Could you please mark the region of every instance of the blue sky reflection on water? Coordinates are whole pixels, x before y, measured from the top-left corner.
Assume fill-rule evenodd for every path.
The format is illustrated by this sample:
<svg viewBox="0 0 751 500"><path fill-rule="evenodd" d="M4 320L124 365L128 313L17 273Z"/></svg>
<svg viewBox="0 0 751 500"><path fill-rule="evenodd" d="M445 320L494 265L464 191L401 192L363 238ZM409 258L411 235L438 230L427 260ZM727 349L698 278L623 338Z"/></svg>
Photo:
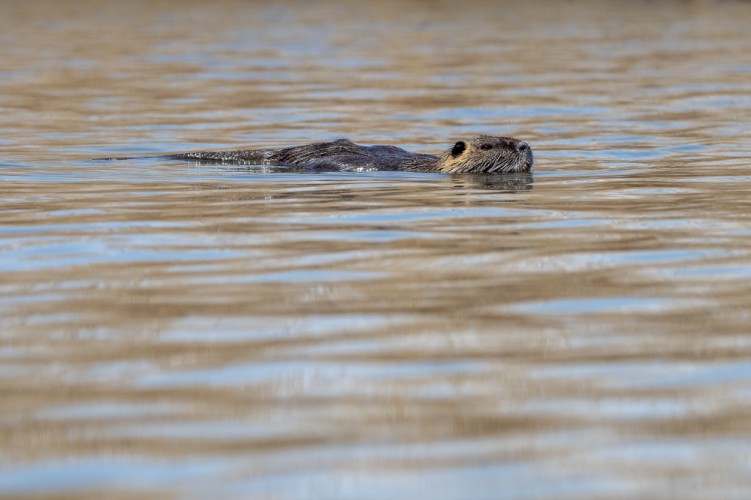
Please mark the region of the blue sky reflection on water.
<svg viewBox="0 0 751 500"><path fill-rule="evenodd" d="M751 107L747 27L751 6L746 2L524 2L511 4L388 2L257 5L221 0L209 4L86 2L0 4L0 144L0 409L0 495L263 497L276 498L714 498L751 496L748 451L749 428L751 217L748 210ZM453 176L407 172L298 172L284 167L202 164L145 157L110 162L93 158L243 147L274 148L339 138L438 153L475 132L518 137L531 143L537 163L533 176Z"/></svg>

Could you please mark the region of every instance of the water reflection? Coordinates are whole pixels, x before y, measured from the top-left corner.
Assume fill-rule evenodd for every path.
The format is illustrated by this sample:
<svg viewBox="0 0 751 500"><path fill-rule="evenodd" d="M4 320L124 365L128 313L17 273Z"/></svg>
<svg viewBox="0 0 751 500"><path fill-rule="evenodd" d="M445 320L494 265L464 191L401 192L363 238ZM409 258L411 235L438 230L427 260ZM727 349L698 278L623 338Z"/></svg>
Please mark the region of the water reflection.
<svg viewBox="0 0 751 500"><path fill-rule="evenodd" d="M531 190L533 187L533 174L529 173L518 173L519 174L483 175L474 175L454 176L453 183L458 187L469 187L498 191L518 191Z"/></svg>
<svg viewBox="0 0 751 500"><path fill-rule="evenodd" d="M751 123L747 2L468 2L274 3L83 2L0 2L0 126L3 148L0 161L0 495L328 498L409 497L451 498L630 497L747 498L751 485L748 472L751 260L747 123ZM91 158L316 142L341 137L428 153L478 131L529 140L540 159L534 175L458 176L404 172L299 172L271 167L211 165L147 159L92 163Z"/></svg>

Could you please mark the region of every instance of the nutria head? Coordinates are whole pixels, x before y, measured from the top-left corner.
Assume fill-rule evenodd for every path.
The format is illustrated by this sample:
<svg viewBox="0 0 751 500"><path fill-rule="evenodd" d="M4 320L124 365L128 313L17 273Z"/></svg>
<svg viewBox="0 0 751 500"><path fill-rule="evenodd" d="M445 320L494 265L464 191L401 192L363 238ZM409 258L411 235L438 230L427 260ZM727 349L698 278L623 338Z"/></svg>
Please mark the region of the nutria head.
<svg viewBox="0 0 751 500"><path fill-rule="evenodd" d="M437 165L442 173L497 173L532 172L534 159L530 146L525 142L512 138L481 135L465 140L456 142L452 148L441 155Z"/></svg>

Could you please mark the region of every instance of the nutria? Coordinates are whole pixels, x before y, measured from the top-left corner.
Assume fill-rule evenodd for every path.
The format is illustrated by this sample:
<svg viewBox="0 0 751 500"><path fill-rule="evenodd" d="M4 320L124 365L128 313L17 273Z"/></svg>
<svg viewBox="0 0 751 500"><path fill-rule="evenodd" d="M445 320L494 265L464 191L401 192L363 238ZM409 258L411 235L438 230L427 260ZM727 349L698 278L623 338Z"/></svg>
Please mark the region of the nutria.
<svg viewBox="0 0 751 500"><path fill-rule="evenodd" d="M279 165L318 170L356 171L365 170L387 170L456 173L499 173L532 172L534 159L531 149L527 143L513 138L481 135L457 142L438 156L427 154L412 153L398 147L380 145L362 146L345 139L277 149L270 149L194 152L160 156L160 158L179 160L191 160L203 163Z"/></svg>

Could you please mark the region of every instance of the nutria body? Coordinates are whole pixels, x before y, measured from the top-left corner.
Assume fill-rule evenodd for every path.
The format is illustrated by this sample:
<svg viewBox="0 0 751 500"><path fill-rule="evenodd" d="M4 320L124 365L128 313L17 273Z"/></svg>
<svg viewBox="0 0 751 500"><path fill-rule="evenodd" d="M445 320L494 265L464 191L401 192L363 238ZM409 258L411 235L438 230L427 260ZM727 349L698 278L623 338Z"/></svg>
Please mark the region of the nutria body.
<svg viewBox="0 0 751 500"><path fill-rule="evenodd" d="M534 159L531 149L527 143L513 138L480 135L458 142L438 156L408 152L398 147L380 145L362 146L345 139L277 149L269 149L195 152L161 156L168 159L197 161L203 163L279 165L306 169L346 171L373 170L386 170L455 173L499 173L532 172Z"/></svg>

